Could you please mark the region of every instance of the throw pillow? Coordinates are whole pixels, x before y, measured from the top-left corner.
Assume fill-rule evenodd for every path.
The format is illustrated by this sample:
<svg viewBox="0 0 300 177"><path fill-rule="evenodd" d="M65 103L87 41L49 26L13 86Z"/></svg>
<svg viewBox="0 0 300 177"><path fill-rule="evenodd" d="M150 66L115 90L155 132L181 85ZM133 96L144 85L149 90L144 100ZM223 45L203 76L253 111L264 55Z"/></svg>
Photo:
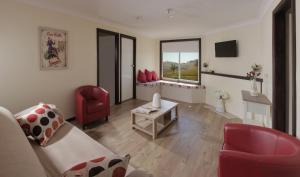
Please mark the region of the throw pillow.
<svg viewBox="0 0 300 177"><path fill-rule="evenodd" d="M155 71L152 71L152 80L154 81L158 81L159 79Z"/></svg>
<svg viewBox="0 0 300 177"><path fill-rule="evenodd" d="M63 114L60 114L55 105L40 103L40 104L34 107L29 111L24 111L26 112L16 115L16 119L20 125L27 137L28 136L32 136L41 146L45 146L54 134L59 128L61 126L64 124L64 119L62 115Z"/></svg>
<svg viewBox="0 0 300 177"><path fill-rule="evenodd" d="M138 72L138 80L140 83L144 83L148 81L147 80L145 73L140 70Z"/></svg>
<svg viewBox="0 0 300 177"><path fill-rule="evenodd" d="M145 70L146 77L148 82L151 82L152 80L152 72L151 72L146 69Z"/></svg>
<svg viewBox="0 0 300 177"><path fill-rule="evenodd" d="M62 175L65 177L116 177L125 177L126 172L130 158L130 155L126 155L125 157L122 157L114 155L114 156L107 157L103 156L92 160L83 162L78 164L74 166L68 170Z"/></svg>

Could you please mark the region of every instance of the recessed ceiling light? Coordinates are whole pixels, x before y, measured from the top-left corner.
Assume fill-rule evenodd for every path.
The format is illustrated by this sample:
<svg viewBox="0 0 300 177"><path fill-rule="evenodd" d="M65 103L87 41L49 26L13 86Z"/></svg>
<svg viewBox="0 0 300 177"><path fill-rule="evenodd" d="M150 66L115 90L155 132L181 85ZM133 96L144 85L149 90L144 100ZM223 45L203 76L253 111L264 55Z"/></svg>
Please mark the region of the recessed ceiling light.
<svg viewBox="0 0 300 177"><path fill-rule="evenodd" d="M139 21L143 20L143 16L138 16L137 15L136 20Z"/></svg>
<svg viewBox="0 0 300 177"><path fill-rule="evenodd" d="M173 18L175 14L175 13L174 9L170 8L169 7L166 11L167 14L169 18Z"/></svg>

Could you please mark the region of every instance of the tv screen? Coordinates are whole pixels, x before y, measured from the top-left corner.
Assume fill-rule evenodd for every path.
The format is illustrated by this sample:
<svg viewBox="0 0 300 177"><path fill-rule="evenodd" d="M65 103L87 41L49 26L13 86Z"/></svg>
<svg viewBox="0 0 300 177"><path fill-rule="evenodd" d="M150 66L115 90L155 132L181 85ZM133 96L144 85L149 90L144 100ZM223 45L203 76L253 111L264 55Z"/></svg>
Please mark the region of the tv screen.
<svg viewBox="0 0 300 177"><path fill-rule="evenodd" d="M215 53L216 57L237 57L238 53L237 55L237 41L235 40L231 40L233 41L228 41L215 43Z"/></svg>

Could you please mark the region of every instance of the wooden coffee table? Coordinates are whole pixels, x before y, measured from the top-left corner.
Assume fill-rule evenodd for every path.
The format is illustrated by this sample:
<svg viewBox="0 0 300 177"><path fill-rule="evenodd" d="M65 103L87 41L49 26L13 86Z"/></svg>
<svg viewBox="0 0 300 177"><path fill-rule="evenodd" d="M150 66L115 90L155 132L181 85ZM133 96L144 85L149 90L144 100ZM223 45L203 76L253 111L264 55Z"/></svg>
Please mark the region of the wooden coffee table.
<svg viewBox="0 0 300 177"><path fill-rule="evenodd" d="M139 108L133 109L131 112L132 126L133 129L137 129L143 132L152 136L154 141L155 138L156 140L157 135L167 128L172 122L178 119L178 103L173 102L165 100L161 100L161 107L158 111L148 114L138 113L136 110ZM151 102L144 105L141 106L143 107L151 107L152 103L153 102Z"/></svg>

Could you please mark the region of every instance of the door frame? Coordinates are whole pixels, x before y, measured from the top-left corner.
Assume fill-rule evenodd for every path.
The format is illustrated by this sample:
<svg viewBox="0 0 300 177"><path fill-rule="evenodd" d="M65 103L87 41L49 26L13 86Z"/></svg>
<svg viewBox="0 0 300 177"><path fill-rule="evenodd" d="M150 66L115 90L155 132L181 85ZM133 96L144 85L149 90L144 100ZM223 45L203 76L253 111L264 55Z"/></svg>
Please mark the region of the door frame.
<svg viewBox="0 0 300 177"><path fill-rule="evenodd" d="M120 36L119 38L119 33L118 33L111 31L103 29L97 28L97 37L96 35L97 41L97 84L98 88L100 86L99 79L100 70L99 67L100 62L99 60L100 56L99 45L100 43L99 38L99 34L101 33L105 33L116 36L115 37L115 104L120 104L120 98L119 91L120 87L119 83L120 75L118 67L119 69L119 42Z"/></svg>
<svg viewBox="0 0 300 177"><path fill-rule="evenodd" d="M288 92L286 88L286 56L287 52L286 47L286 36L281 34L287 34L290 32L286 30L286 13L291 11L292 17L292 29L291 27L292 35L292 52L293 74L294 76L293 81L295 85L293 85L293 93L292 104L293 108L292 129L292 135L296 136L296 15L295 0L282 0L277 7L273 10L273 110L272 114L273 120L273 128L284 132L288 133L288 119L286 116L286 99L288 95Z"/></svg>
<svg viewBox="0 0 300 177"><path fill-rule="evenodd" d="M122 77L120 77L120 98L121 102L123 102L127 101L131 99L136 99L136 37L131 36L123 34L120 34L120 73L122 73L122 38L125 38L133 40L133 97L129 99L125 100L122 100Z"/></svg>

